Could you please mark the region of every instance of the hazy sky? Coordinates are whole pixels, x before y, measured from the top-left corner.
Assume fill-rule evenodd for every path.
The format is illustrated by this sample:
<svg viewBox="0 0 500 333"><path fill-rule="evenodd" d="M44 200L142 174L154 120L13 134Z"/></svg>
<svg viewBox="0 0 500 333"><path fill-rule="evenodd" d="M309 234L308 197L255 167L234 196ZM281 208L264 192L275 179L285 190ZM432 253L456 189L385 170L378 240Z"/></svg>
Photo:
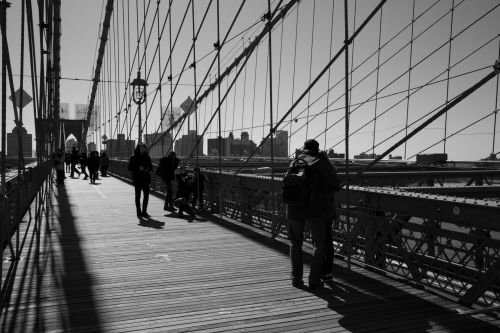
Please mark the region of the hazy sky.
<svg viewBox="0 0 500 333"><path fill-rule="evenodd" d="M364 152L381 153L418 125L422 118L443 107L450 100L491 72L491 67L499 57L500 9L498 0L417 0L413 11L414 0L394 0L388 2L357 37L350 49L351 110L349 151L352 155ZM97 101L102 107L102 123L94 137L105 135L114 137L123 129L133 139L137 139L137 120L131 129L129 121L117 123L116 113L129 103L124 87L137 75L138 61L128 70L137 45L137 30L145 19L146 36L151 32L146 51L144 34L140 39L139 53L143 58L141 70L150 84L147 104L143 106L143 119L149 112L146 132L152 133L160 123L160 105L165 106L170 102L170 86L168 80L169 29L167 20L163 35L159 35L167 16L168 0L161 1L159 7L159 27L156 12L158 2L154 1L135 1L116 0L102 80L114 82L101 84ZM302 0L272 32L273 123L280 120L342 45L344 38L343 1L319 0ZM493 149L494 110L498 105L497 79L493 80L448 113L446 124L443 116L432 124L392 154L409 158L418 153L444 152L443 138L447 135L446 151L452 160L474 160L488 156L492 149L500 152L500 143L497 138ZM63 0L62 4L61 75L61 102L73 104L88 102L98 42L99 26L104 17L102 0ZM337 152L345 152L345 82L345 65L343 54L297 106L279 128L289 131L291 150L299 147L306 138L315 137L324 149L333 149ZM221 131L225 138L232 130L237 138L246 130L257 144L269 132L270 112L269 100L268 41L266 37L249 59L221 109ZM172 40L179 31L179 38L172 54L173 82L180 80L172 100L175 107L189 96L194 97L194 71L188 66L194 61L190 54L185 72L179 76L192 42L192 19L190 7L182 28L180 23L189 1L174 1L172 12ZM264 27L261 17L267 8L267 0L251 0L246 3L230 35L231 41L222 48L222 72ZM196 83L198 88L215 56L213 45L217 38L216 0L214 0L196 43ZM20 3L14 1L8 12L9 42L15 72L19 73ZM199 104L197 116L190 116L190 128L203 132L217 104L217 89ZM376 5L377 1L351 0L349 10L349 33L358 27ZM233 0L220 0L220 33L223 38L241 2ZM195 26L197 30L210 0L196 0L195 5ZM32 109L28 106L25 111L25 125L32 133ZM206 137L217 137L217 118L207 129ZM234 70L221 85L222 97L235 76ZM216 66L209 71L211 82L217 76ZM162 102L157 90L161 80ZM161 57L157 56L158 37ZM180 133L188 131L185 125ZM416 22L411 25L412 14ZM454 5L453 18L450 9Z"/></svg>

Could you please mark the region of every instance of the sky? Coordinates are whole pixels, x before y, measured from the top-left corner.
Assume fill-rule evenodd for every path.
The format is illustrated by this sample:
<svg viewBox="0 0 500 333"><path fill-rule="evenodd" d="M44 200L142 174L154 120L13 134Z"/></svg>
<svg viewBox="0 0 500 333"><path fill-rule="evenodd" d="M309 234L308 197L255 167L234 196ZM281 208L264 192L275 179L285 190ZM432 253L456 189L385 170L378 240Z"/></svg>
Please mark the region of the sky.
<svg viewBox="0 0 500 333"><path fill-rule="evenodd" d="M350 108L348 148L351 156L361 153L383 153L456 96L490 73L500 51L500 8L497 0L393 0L388 2L361 31L349 48L349 65ZM318 139L322 149L346 152L345 58L343 53L308 92L308 88L343 45L345 28L343 1L317 0L301 0L272 31L272 84L270 86L268 37L264 38L236 79L236 69L221 84L221 99L226 93L228 86L235 82L220 109L221 135L226 138L231 130L237 138L246 130L257 144L269 133L272 113L273 125L284 118L278 129L288 131L290 153L308 138ZM122 132L137 140L137 120L132 121L138 110L132 103L128 110L129 96L125 89L139 70L139 62L133 60L138 43L141 73L149 83L147 101L142 108L145 133L153 133L159 126L165 105L179 106L188 96L194 99L195 87L202 93L217 76L217 66L208 69L215 56L213 44L217 41L216 0L212 2L195 45L196 68L188 68L194 61L192 52L193 28L192 12L187 1L175 1L172 8L172 31L167 20L168 1L137 1L116 0L102 76L97 101L101 111L101 127L89 132L94 142L103 135L113 137ZM450 160L477 160L500 150L494 115L499 103L497 79L493 79L447 113L434 122L391 153L411 160L419 153L447 153ZM61 103L69 103L72 113L75 104L86 104L89 99L100 26L104 18L104 0L63 0L61 6ZM245 3L226 44L221 48L221 73L225 70L243 50L265 27L261 18L267 9L267 0L252 0ZM180 130L179 136L191 129L206 130L205 138L215 138L219 131L217 114L209 126L209 120L217 108L218 88L199 103L197 111ZM9 47L15 73L20 73L20 1L14 1L8 12ZM370 13L378 2L365 0L349 0L349 36ZM219 24L221 39L228 30L242 1L221 0ZM194 26L198 29L210 0L196 0ZM174 39L179 33L171 58L173 82L178 84L174 94L170 94L169 38ZM29 104L25 110L24 123L29 132L34 132L32 109ZM14 126L12 109L9 105L7 129L9 133ZM138 37L143 21L146 33ZM184 25L180 22L187 8ZM304 98L292 108L302 94ZM124 120L125 108L130 115ZM270 1L273 8L278 1ZM273 99L271 112L270 93Z"/></svg>

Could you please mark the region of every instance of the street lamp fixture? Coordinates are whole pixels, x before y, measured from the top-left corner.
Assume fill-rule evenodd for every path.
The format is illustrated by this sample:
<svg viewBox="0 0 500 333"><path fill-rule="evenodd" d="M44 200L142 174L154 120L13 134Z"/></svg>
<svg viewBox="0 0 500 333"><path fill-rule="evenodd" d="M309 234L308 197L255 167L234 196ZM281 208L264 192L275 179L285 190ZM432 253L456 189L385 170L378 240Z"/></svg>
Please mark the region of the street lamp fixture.
<svg viewBox="0 0 500 333"><path fill-rule="evenodd" d="M137 76L131 83L133 90L132 96L135 103L139 106L138 111L138 128L139 126L138 135L138 143L142 142L142 124L141 109L141 105L145 102L146 98L146 88L148 85L147 81L141 78L141 73L142 72L138 71Z"/></svg>

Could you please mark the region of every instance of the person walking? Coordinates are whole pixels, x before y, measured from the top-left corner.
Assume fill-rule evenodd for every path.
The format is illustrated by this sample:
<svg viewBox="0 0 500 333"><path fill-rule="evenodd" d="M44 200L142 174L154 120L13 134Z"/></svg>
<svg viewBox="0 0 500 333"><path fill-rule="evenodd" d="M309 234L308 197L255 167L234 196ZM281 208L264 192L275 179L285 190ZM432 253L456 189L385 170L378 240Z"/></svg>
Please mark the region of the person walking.
<svg viewBox="0 0 500 333"><path fill-rule="evenodd" d="M88 171L89 169L90 183L94 185L97 178L99 167L99 159L98 152L96 151L92 151L87 161Z"/></svg>
<svg viewBox="0 0 500 333"><path fill-rule="evenodd" d="M101 176L106 177L107 177L107 173L110 163L109 157L105 151L103 151L100 156L100 160Z"/></svg>
<svg viewBox="0 0 500 333"><path fill-rule="evenodd" d="M71 170L70 177L73 178L74 178L74 174L77 173L79 179L80 173L76 166L79 162L79 159L80 155L78 149L77 149L74 147L73 146L70 157L71 166Z"/></svg>
<svg viewBox="0 0 500 333"><path fill-rule="evenodd" d="M291 163L290 170L301 163L309 175L307 187L307 199L302 201L285 200L285 184L286 174L283 180L284 184L284 189L283 194L284 200L287 204L287 217L289 221L289 235L291 243L290 249L291 269L291 275L292 285L298 288L304 288L303 275L303 255L302 251L303 239L303 235L306 223L310 230L314 250L310 269L309 280L309 289L315 289L320 287L324 284L321 279L324 269L324 264L327 250L325 230L326 228L328 207L331 203L328 200L332 192L339 189L340 183L336 174L329 164L324 159L320 157L319 144L316 140L310 139L304 142L304 149L300 155Z"/></svg>
<svg viewBox="0 0 500 333"><path fill-rule="evenodd" d="M156 175L160 177L165 184L166 188L165 201L164 206L164 210L175 211L173 204L173 195L172 182L175 177L175 171L178 167L180 160L176 157L176 153L174 151L170 151L167 156L162 157L159 161L159 165L156 171Z"/></svg>
<svg viewBox="0 0 500 333"><path fill-rule="evenodd" d="M65 157L65 172L68 173L71 171L71 157L69 153L67 152L64 153Z"/></svg>
<svg viewBox="0 0 500 333"><path fill-rule="evenodd" d="M150 216L147 212L151 179L150 173L153 168L152 163L145 144L139 143L135 149L133 154L129 160L128 170L132 172L132 180L135 190L135 203L138 218L142 217L149 218ZM141 191L143 194L142 211L141 208L141 201L140 203Z"/></svg>
<svg viewBox="0 0 500 333"><path fill-rule="evenodd" d="M82 172L85 176L83 180L87 180L89 177L86 171L88 161L87 154L86 152L82 152L80 156L80 162L81 174Z"/></svg>

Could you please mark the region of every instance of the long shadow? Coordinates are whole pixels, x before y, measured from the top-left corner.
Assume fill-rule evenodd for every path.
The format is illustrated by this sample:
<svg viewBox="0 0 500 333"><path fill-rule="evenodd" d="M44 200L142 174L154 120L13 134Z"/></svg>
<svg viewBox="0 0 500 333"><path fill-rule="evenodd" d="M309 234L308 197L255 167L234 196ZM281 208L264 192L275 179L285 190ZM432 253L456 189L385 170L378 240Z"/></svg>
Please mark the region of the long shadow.
<svg viewBox="0 0 500 333"><path fill-rule="evenodd" d="M56 265L54 269L59 270L54 272L55 276L60 281L65 297L66 314L64 331L72 331L83 327L87 330L97 332L101 331L100 317L97 311L95 298L91 287L93 283L92 278L88 271L85 259L85 254L81 248L78 231L75 224L75 219L72 212L72 203L65 186L59 186L55 194L56 204L59 208L59 237L63 266Z"/></svg>
<svg viewBox="0 0 500 333"><path fill-rule="evenodd" d="M500 332L499 327L474 318L459 315L453 309L449 309L417 296L412 293L387 284L369 276L336 264L334 268L334 281L330 282L323 288L310 292L328 302L328 308L342 315L339 324L350 332L423 332L433 328L431 323L435 326L443 328L448 332L469 332L473 329L479 328L481 332ZM228 221L217 216L207 214L203 216L213 223L237 233L262 245L284 254L289 254L289 246L283 241L269 238L269 234L239 222ZM304 251L304 263L310 265L312 257L310 251ZM419 291L408 284L407 288L414 288L413 292ZM427 296L431 295L429 291L423 291ZM432 295L435 299L441 296Z"/></svg>
<svg viewBox="0 0 500 333"><path fill-rule="evenodd" d="M470 317L458 315L454 310L400 289L368 276L335 264L334 271L335 278L326 284L324 288L317 290L312 293L328 302L328 308L342 315L339 324L350 332L426 332L430 330L444 330L448 332L469 332L475 330L482 332L499 332L498 327L477 319ZM443 299L426 291L422 291L426 296L442 302Z"/></svg>

